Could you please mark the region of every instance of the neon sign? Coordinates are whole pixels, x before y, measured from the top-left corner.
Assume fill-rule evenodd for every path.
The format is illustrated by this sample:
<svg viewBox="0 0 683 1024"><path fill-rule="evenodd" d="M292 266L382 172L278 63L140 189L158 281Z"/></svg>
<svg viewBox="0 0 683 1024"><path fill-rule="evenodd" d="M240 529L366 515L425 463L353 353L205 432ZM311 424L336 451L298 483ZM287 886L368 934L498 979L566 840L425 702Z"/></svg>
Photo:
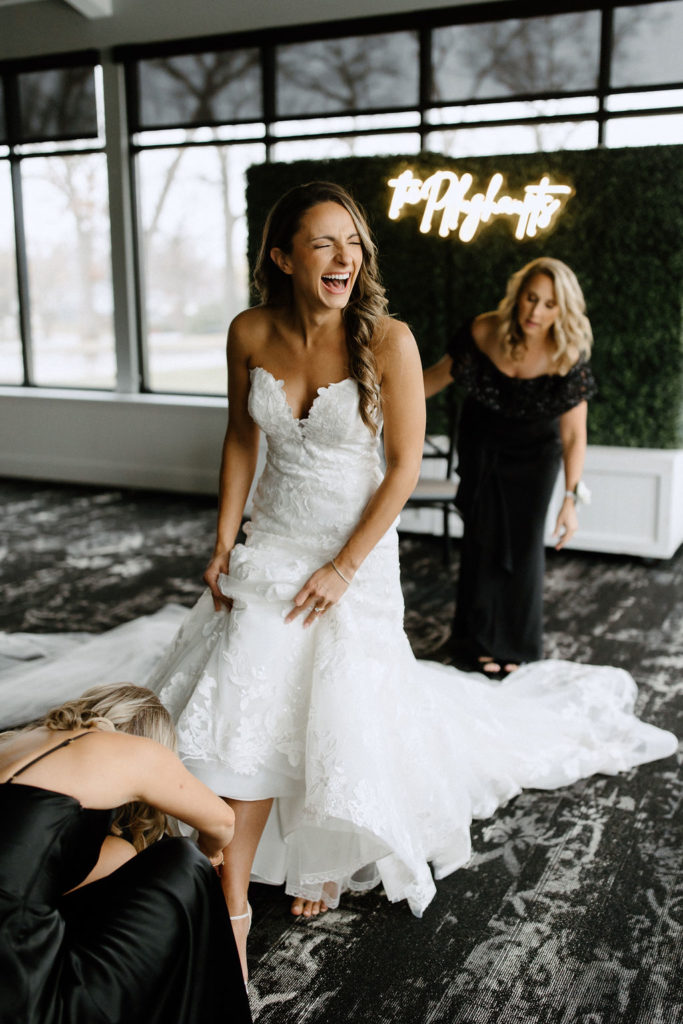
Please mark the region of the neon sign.
<svg viewBox="0 0 683 1024"><path fill-rule="evenodd" d="M387 183L394 191L388 215L390 219L397 220L403 207L425 203L420 229L422 233L430 232L434 218L440 214L438 233L443 238L456 231L461 242L470 242L481 227L497 216L516 218L515 238L532 237L549 226L573 191L569 185L551 184L549 178L544 175L538 183L525 186L523 199L499 193L504 181L502 173L495 173L490 180L485 193L478 192L468 197L474 178L468 172L459 176L452 171L437 171L424 181L413 176L412 170L408 169Z"/></svg>

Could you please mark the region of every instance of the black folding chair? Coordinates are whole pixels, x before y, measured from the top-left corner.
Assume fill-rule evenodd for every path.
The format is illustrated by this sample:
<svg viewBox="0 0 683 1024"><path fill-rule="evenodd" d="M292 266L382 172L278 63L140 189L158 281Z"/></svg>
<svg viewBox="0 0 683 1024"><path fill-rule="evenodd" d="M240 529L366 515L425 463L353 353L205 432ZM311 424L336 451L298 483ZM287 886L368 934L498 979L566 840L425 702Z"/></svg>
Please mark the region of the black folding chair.
<svg viewBox="0 0 683 1024"><path fill-rule="evenodd" d="M443 549L444 565L449 566L451 557L450 524L450 514L458 511L455 504L458 482L454 477L456 452L458 417L456 407L451 413L450 435L447 447L438 444L429 437L425 438L423 459L445 459L445 474L443 478L420 477L412 494L406 503L406 508L434 508L442 511L443 519Z"/></svg>

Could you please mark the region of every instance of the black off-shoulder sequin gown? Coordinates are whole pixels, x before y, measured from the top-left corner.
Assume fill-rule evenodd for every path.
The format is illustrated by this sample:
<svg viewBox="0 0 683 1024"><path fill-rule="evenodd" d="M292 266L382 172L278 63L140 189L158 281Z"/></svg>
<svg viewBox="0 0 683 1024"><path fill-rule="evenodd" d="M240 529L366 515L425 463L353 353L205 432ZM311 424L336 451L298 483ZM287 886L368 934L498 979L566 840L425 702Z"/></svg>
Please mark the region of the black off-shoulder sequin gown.
<svg viewBox="0 0 683 1024"><path fill-rule="evenodd" d="M157 842L105 878L68 894L92 869L111 824L113 811L83 808L74 797L18 782L0 784L0 818L3 830L0 845L0 1024L177 1024L248 1024L251 1018L229 919L217 876L207 860L190 840L173 838Z"/></svg>
<svg viewBox="0 0 683 1024"><path fill-rule="evenodd" d="M503 661L527 662L542 659L544 547L544 524L561 460L559 416L595 394L596 388L589 364L581 361L564 376L545 375L530 379L512 378L501 372L473 341L470 319L458 330L449 349L454 380L465 392L458 439L458 472L460 480L457 502L464 524L453 636L457 647L470 653L487 654Z"/></svg>

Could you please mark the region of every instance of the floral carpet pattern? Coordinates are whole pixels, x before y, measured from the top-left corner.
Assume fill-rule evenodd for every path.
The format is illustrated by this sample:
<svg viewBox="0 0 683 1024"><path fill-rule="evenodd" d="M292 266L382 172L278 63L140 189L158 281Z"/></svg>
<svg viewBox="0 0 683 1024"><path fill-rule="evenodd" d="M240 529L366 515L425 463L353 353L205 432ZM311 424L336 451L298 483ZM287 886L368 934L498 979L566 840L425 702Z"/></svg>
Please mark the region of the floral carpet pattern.
<svg viewBox="0 0 683 1024"><path fill-rule="evenodd" d="M554 793L527 791L473 831L474 853L470 866L438 883L438 895L419 921L403 905L390 905L379 892L343 899L340 909L310 921L294 920L281 890L253 886L254 923L250 940L250 999L257 1024L608 1024L683 1024L683 878L683 817L680 755L613 777L598 776ZM191 605L202 590L201 574L213 543L214 501L171 495L0 480L3 533L0 543L1 629L11 632L100 632L171 602ZM626 667L641 687L638 710L645 719L683 736L683 550L669 561L649 564L638 559L571 552L549 554L546 581L546 656ZM406 536L400 541L407 630L417 656L430 656L448 636L457 566L443 568L439 540Z"/></svg>

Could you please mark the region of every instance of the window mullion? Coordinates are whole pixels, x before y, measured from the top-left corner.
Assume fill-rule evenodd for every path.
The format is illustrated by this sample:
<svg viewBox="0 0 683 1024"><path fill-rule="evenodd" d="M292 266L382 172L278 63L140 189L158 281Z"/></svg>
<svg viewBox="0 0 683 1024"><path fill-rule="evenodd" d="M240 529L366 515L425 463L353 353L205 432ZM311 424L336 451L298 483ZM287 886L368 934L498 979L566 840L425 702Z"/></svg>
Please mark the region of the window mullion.
<svg viewBox="0 0 683 1024"><path fill-rule="evenodd" d="M605 105L610 83L610 75L613 39L613 23L614 13L612 7L604 7L601 12L601 42L598 87L598 146L604 146L605 133L606 110Z"/></svg>
<svg viewBox="0 0 683 1024"><path fill-rule="evenodd" d="M114 334L116 358L116 390L125 393L134 393L140 389L140 367L138 355L138 321L136 313L136 298L133 221L132 216L132 194L129 153L129 140L126 116L124 71L121 66L103 59L102 64L105 119L105 148L107 157L113 294L114 298Z"/></svg>
<svg viewBox="0 0 683 1024"><path fill-rule="evenodd" d="M265 125L266 160L268 164L271 159L271 149L272 145L271 130L272 123L276 120L276 97L275 46L269 45L263 47L261 51L262 59L262 82L263 114Z"/></svg>
<svg viewBox="0 0 683 1024"><path fill-rule="evenodd" d="M23 210L21 170L21 160L14 155L10 156L10 170L12 186L12 196L15 233L15 243L19 320L22 343L22 356L24 376L24 384L31 386L34 382L34 367L30 308L29 277Z"/></svg>
<svg viewBox="0 0 683 1024"><path fill-rule="evenodd" d="M430 127L426 122L426 113L431 103L433 75L432 64L432 29L428 26L422 28L419 33L419 59L420 63L419 80L420 143L421 152L426 150L426 137Z"/></svg>

